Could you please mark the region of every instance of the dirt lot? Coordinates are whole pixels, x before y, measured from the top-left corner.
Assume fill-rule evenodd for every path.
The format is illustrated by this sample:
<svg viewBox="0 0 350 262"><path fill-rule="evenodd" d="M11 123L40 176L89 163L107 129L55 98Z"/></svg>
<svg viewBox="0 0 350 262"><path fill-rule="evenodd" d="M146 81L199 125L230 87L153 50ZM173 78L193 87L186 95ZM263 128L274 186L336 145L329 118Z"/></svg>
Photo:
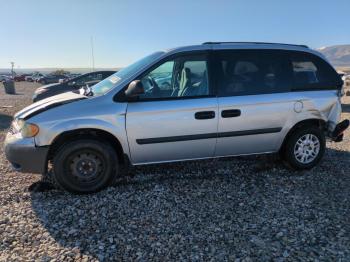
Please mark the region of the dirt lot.
<svg viewBox="0 0 350 262"><path fill-rule="evenodd" d="M39 175L17 173L11 170L3 154L2 147L5 134L14 113L30 103L32 92L39 85L30 83L17 83L17 95L6 95L0 85L0 261L19 260L98 260L102 261L115 259L122 260L235 260L239 261L264 260L337 260L350 261L350 131L347 131L344 143L329 143L323 162L311 171L295 172L288 170L272 157L245 157L152 166L135 168L132 172L136 175L127 181L97 194L86 196L73 196L58 190L29 190L31 185L41 179ZM350 97L344 100L343 118L350 118Z"/></svg>

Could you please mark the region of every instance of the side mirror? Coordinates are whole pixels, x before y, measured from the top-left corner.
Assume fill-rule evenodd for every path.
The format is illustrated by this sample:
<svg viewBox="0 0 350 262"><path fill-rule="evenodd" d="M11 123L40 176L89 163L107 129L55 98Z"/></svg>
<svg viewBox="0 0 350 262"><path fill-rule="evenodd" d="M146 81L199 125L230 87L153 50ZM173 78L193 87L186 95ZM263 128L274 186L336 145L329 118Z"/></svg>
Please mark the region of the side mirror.
<svg viewBox="0 0 350 262"><path fill-rule="evenodd" d="M128 87L125 92L125 96L129 98L133 98L143 94L145 93L143 85L141 81L139 80L133 80L128 86Z"/></svg>

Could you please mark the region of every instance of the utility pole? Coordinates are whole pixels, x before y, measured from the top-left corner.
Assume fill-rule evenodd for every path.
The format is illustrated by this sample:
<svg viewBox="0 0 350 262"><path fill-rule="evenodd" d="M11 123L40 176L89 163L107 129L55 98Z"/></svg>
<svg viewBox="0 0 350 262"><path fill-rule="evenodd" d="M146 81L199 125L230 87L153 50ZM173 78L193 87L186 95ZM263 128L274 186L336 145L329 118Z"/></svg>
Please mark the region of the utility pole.
<svg viewBox="0 0 350 262"><path fill-rule="evenodd" d="M13 79L14 77L14 65L15 63L14 62L10 62L11 64L11 73Z"/></svg>
<svg viewBox="0 0 350 262"><path fill-rule="evenodd" d="M94 54L93 42L93 38L92 35L90 41L91 39L91 48L92 62L92 71L95 71L95 67Z"/></svg>

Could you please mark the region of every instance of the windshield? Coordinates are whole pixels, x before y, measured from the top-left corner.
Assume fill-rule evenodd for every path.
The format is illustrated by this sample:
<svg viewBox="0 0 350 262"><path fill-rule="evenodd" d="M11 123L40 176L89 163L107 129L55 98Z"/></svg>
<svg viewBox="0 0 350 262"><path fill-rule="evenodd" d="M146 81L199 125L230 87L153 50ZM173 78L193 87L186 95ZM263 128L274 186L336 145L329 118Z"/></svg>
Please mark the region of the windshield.
<svg viewBox="0 0 350 262"><path fill-rule="evenodd" d="M157 52L143 58L128 66L122 69L114 74L91 87L92 94L95 96L103 95L114 87L115 87L118 82L134 74L140 70L144 67L151 63L158 58L164 53L162 52Z"/></svg>

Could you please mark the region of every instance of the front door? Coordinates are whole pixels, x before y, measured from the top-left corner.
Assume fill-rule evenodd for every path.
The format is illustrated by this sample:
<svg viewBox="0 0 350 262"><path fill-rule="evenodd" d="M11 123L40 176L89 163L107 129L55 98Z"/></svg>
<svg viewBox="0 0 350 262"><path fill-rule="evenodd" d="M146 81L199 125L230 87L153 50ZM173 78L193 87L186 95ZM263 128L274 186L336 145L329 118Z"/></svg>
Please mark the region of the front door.
<svg viewBox="0 0 350 262"><path fill-rule="evenodd" d="M213 96L209 83L209 76L207 54L195 54L179 56L163 61L139 77L145 89L145 94L141 95L137 101L128 103L126 118L126 127L132 164L150 163L214 157L218 122L218 109L217 98Z"/></svg>

